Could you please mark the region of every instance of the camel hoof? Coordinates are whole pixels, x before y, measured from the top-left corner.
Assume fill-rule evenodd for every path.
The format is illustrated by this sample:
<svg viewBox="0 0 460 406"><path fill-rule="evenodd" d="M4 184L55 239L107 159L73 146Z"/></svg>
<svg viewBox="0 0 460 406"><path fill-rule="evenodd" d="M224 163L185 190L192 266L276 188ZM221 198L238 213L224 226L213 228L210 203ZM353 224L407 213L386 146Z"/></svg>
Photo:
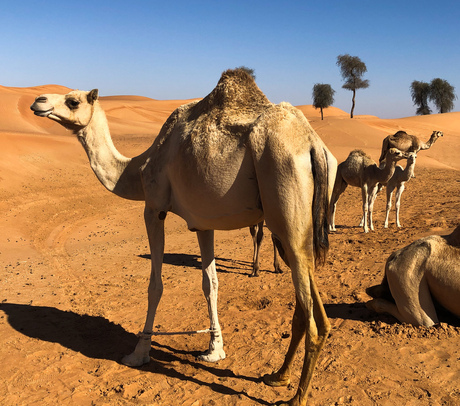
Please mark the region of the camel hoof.
<svg viewBox="0 0 460 406"><path fill-rule="evenodd" d="M134 352L133 353L123 357L121 361L124 365L132 367L138 367L149 363L150 361L150 356L140 356Z"/></svg>
<svg viewBox="0 0 460 406"><path fill-rule="evenodd" d="M207 351L197 357L198 360L200 361L209 362L213 362L211 363L217 362L226 358L226 356L225 352L222 348L221 350Z"/></svg>
<svg viewBox="0 0 460 406"><path fill-rule="evenodd" d="M289 385L290 381L290 377L289 376L285 377L282 376L278 373L275 373L271 374L267 374L263 376L263 381L266 385L274 387L280 387Z"/></svg>

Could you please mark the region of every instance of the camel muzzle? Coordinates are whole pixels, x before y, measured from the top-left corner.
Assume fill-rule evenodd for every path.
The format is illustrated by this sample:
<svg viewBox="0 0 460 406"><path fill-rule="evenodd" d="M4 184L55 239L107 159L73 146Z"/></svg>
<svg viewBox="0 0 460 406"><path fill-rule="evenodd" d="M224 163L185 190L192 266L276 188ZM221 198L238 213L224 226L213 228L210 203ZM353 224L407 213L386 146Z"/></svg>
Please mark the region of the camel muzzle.
<svg viewBox="0 0 460 406"><path fill-rule="evenodd" d="M35 99L34 103L30 106L30 108L34 113L36 115L42 117L46 117L50 115L54 108L50 108L45 104L49 102L48 101L47 97L41 96L40 96Z"/></svg>

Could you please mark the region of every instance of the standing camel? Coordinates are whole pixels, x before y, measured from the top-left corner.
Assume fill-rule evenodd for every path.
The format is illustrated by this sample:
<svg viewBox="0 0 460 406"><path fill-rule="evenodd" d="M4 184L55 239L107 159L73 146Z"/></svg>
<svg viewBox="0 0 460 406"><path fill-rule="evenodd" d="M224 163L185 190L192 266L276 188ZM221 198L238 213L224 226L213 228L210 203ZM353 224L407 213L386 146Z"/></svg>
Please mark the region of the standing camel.
<svg viewBox="0 0 460 406"><path fill-rule="evenodd" d="M331 199L330 208L330 231L336 231L335 224L335 213L338 199L345 190L348 185L361 188L362 192L363 215L361 224L365 233L369 232L369 227L372 231L374 230L372 218L373 205L379 188L379 184L386 184L392 176L395 170L396 162L402 159L407 158L407 154L403 153L395 148L391 148L388 152L385 159L385 165L380 168L371 157L361 150L352 150L346 160L338 165L336 177Z"/></svg>
<svg viewBox="0 0 460 406"><path fill-rule="evenodd" d="M393 135L389 135L383 140L382 145L381 155L379 159L379 166L384 161L387 151L391 148L396 148L404 152L413 152L417 153L419 151L428 149L436 142L438 138L443 136L443 133L440 131L435 131L431 134L430 138L426 143L422 141L417 137L413 135L408 134L404 131L398 131Z"/></svg>
<svg viewBox="0 0 460 406"><path fill-rule="evenodd" d="M31 106L35 114L55 121L74 132L86 151L93 171L107 189L124 198L145 201L144 215L151 253L151 273L148 291L148 308L145 324L133 353L124 357L122 363L137 367L150 361L151 337L155 314L163 291L161 272L164 249L164 221L168 211L181 215L191 231L196 231L201 252L203 272L202 287L208 304L211 337L208 350L199 357L203 361L215 362L225 357L222 335L217 312L218 283L214 257L214 229L226 230L252 226L265 220L268 227L275 236L280 254L291 269L296 297L296 305L292 326L292 339L283 364L278 372L265 376L265 383L275 386L289 385L291 368L296 350L304 336L306 350L298 390L289 405L305 405L311 380L318 356L331 329L314 278L314 269L324 261L328 246L327 225L328 199L331 193L336 169L336 160L299 110L286 103L275 105L270 102L247 73L238 69L224 72L215 89L203 99L181 106L170 115L150 148L142 154L132 159L122 156L115 148L110 136L108 123L98 100L98 91L73 91L66 95L47 94L39 96Z"/></svg>
<svg viewBox="0 0 460 406"><path fill-rule="evenodd" d="M253 271L251 276L259 276L260 264L259 256L260 252L260 249L264 234L263 231L264 221L250 227L250 233L252 237L253 241L254 250L253 259ZM282 273L279 261L278 252L276 247L276 243L275 238L272 233L272 239L274 254L274 261L273 265L274 267L275 273Z"/></svg>
<svg viewBox="0 0 460 406"><path fill-rule="evenodd" d="M419 239L407 246L392 253L386 262L384 279L381 284L366 289L366 291L373 299L365 304L368 308L378 313L389 313L401 322L408 323L418 326L424 326L429 327L439 322L433 299L453 314L460 318L460 225L450 235L442 236L434 235Z"/></svg>
<svg viewBox="0 0 460 406"><path fill-rule="evenodd" d="M406 167L404 169L399 165L395 166L395 171L393 175L388 182L386 186L386 197L387 195L386 214L384 227L388 229L389 215L391 208L393 191L396 189L395 200L396 222L397 227L401 227L399 217L401 196L405 188L405 185L413 176L417 156L415 152L409 152L408 155Z"/></svg>

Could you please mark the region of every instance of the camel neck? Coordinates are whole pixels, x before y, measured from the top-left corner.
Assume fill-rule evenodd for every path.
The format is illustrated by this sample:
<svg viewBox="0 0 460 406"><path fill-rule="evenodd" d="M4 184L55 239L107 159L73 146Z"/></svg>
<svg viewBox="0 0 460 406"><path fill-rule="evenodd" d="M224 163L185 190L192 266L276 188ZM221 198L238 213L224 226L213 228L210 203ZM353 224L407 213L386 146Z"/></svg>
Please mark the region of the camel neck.
<svg viewBox="0 0 460 406"><path fill-rule="evenodd" d="M404 180L407 181L413 176L415 166L415 162L413 161L408 161L405 168L403 172L404 174Z"/></svg>
<svg viewBox="0 0 460 406"><path fill-rule="evenodd" d="M387 159L383 168L377 168L379 169L378 174L378 178L379 176L378 182L385 184L387 183L394 173L396 165L396 162L390 159Z"/></svg>
<svg viewBox="0 0 460 406"><path fill-rule="evenodd" d="M145 161L144 154L135 158L128 158L124 156L118 151L113 143L105 114L100 106L96 103L91 121L87 126L77 132L77 136L86 151L92 169L99 180L108 190L121 197L132 200L144 200L144 195L139 170L141 166Z"/></svg>

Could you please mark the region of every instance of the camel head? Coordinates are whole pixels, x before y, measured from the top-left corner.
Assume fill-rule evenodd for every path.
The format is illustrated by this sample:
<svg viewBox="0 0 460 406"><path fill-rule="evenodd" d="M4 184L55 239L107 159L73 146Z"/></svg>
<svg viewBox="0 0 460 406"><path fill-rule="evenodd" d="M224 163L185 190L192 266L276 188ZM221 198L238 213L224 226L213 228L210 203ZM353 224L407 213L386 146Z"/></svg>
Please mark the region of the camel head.
<svg viewBox="0 0 460 406"><path fill-rule="evenodd" d="M47 94L41 95L35 99L34 103L30 107L34 114L41 117L46 117L57 122L66 128L75 132L87 126L91 120L94 110L94 106L98 99L98 90L94 89L90 91L83 91L75 90L65 95L53 94Z"/></svg>
<svg viewBox="0 0 460 406"><path fill-rule="evenodd" d="M438 139L438 138L443 136L443 132L441 131L433 131L432 135L431 136L434 140Z"/></svg>
<svg viewBox="0 0 460 406"><path fill-rule="evenodd" d="M387 155L387 159L394 162L404 159L406 159L409 157L409 153L398 150L400 149L394 148L390 148L388 151Z"/></svg>
<svg viewBox="0 0 460 406"><path fill-rule="evenodd" d="M416 152L410 152L406 155L408 155L407 160L408 164L411 163L415 163L417 156Z"/></svg>

